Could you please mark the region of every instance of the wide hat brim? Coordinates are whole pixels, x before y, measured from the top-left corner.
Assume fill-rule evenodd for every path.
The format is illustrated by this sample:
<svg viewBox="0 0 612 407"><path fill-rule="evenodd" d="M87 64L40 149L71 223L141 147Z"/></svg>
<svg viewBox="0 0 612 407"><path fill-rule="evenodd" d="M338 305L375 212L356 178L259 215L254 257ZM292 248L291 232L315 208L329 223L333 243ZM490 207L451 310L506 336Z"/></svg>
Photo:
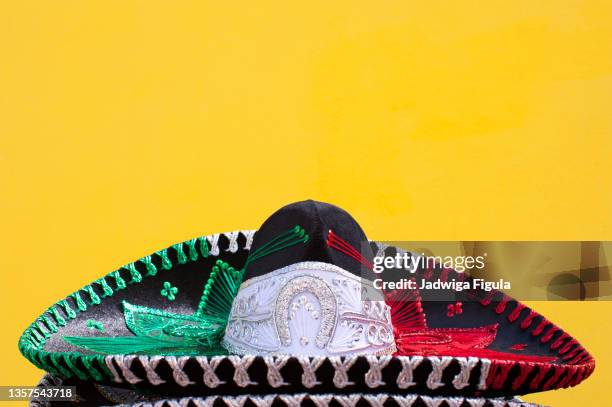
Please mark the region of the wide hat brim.
<svg viewBox="0 0 612 407"><path fill-rule="evenodd" d="M487 357L480 355L423 355L418 353L390 356L304 357L275 357L220 355L197 356L191 355L100 354L86 351L65 341L66 336L87 336L112 337L133 335L123 321L123 302L189 315L196 311L199 297L215 263L220 259L238 268L246 261L255 231L237 231L201 237L177 244L131 263L95 281L52 306L29 326L20 339L19 349L32 363L60 378L82 383L88 381L130 387L147 387L166 394L204 395L300 393L323 394L381 393L396 394L411 392L422 394L497 396L519 394L574 385L589 376L595 364L590 357L576 364L559 354L563 349L572 354L579 344L560 330L543 341L548 331L535 335L532 331L516 329L517 334L543 345L530 347L529 351L539 355L552 355L556 361L546 363L546 371L539 362L513 360L512 365L496 363L506 359L503 353ZM509 331L517 325L508 322L507 314L494 312L476 303L466 309L471 322L479 326L495 323ZM422 304L429 315L445 304ZM374 250L393 250L387 246L372 242ZM167 292L160 294L165 288L175 288L171 300ZM568 351L568 341L560 341L560 335L573 341ZM535 378L539 378L537 387L527 385ZM512 385L521 377L525 385Z"/></svg>
<svg viewBox="0 0 612 407"><path fill-rule="evenodd" d="M77 387L73 405L116 405L136 407L270 407L296 407L301 406L324 407L328 406L349 407L367 406L372 407L515 407L539 407L539 405L524 402L515 397L503 398L429 396L410 393L406 394L391 394L381 393L371 394L355 393L343 394L277 393L262 395L243 395L235 396L227 395L175 397L148 392L144 393L119 387L88 382L81 384ZM43 390L50 387L67 385L71 383L47 374L41 380L37 387ZM30 407L60 407L63 402L53 402L43 398L33 398L30 402Z"/></svg>

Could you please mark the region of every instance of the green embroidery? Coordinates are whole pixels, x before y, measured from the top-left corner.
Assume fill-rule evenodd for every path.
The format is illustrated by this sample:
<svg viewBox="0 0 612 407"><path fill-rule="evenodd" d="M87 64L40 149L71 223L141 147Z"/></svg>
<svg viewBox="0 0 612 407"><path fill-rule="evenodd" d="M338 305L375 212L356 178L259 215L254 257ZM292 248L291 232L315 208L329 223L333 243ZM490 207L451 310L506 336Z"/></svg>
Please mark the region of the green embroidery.
<svg viewBox="0 0 612 407"><path fill-rule="evenodd" d="M103 332L104 328L103 323L90 319L86 321L86 324L87 328L91 329L95 329L101 332Z"/></svg>
<svg viewBox="0 0 612 407"><path fill-rule="evenodd" d="M70 306L67 300L65 299L63 300L62 300L58 303L64 310L64 311L68 317L68 318L73 319L76 317L76 313L75 312Z"/></svg>
<svg viewBox="0 0 612 407"><path fill-rule="evenodd" d="M91 285L89 285L85 288L88 293L89 294L92 305L99 305L101 301L98 295L96 294Z"/></svg>
<svg viewBox="0 0 612 407"><path fill-rule="evenodd" d="M124 316L126 325L135 336L131 337L77 337L67 336L63 338L69 343L96 352L108 354L137 354L142 353L164 355L209 355L224 353L219 344L224 332L224 324L195 316L171 313L161 310L134 305L124 302Z"/></svg>
<svg viewBox="0 0 612 407"><path fill-rule="evenodd" d="M172 246L175 250L177 253L177 260L179 264L184 264L187 262L187 258L183 250L183 244L181 243L175 244L177 245Z"/></svg>
<svg viewBox="0 0 612 407"><path fill-rule="evenodd" d="M203 294L200 301L196 315L207 315L225 321L230 313L233 300L236 296L244 275L249 264L258 259L284 249L301 243L305 244L309 238L304 229L299 225L277 236L257 249L250 253L242 269L237 270L220 260L217 261L205 286Z"/></svg>
<svg viewBox="0 0 612 407"><path fill-rule="evenodd" d="M206 237L201 237L197 239L200 241L200 248L202 255L203 258L207 258L209 255L209 249L207 239Z"/></svg>
<svg viewBox="0 0 612 407"><path fill-rule="evenodd" d="M87 308L87 306L83 299L81 297L79 293L80 292L76 292L72 294L72 296L75 300L77 307L78 311L85 311Z"/></svg>
<svg viewBox="0 0 612 407"><path fill-rule="evenodd" d="M161 257L162 261L162 269L167 270L171 269L172 268L172 264L169 258L167 253L167 249L164 249L156 253Z"/></svg>
<svg viewBox="0 0 612 407"><path fill-rule="evenodd" d="M163 283L163 287L160 293L163 297L165 297L170 301L174 301L178 292L178 288L177 287L173 287L170 282L167 281Z"/></svg>
<svg viewBox="0 0 612 407"><path fill-rule="evenodd" d="M195 246L197 242L197 239L192 239L186 242L186 243L189 249L189 257L191 261L193 261L197 259L198 255L197 250Z"/></svg>
<svg viewBox="0 0 612 407"><path fill-rule="evenodd" d="M66 353L62 354L64 362L72 372L73 373L81 380L85 380L88 378L87 374L78 368L75 362L78 357L78 355L71 353Z"/></svg>
<svg viewBox="0 0 612 407"><path fill-rule="evenodd" d="M129 271L132 278L132 283L137 283L142 281L142 276L138 270L137 271L135 264L133 263L127 264L129 265L123 266Z"/></svg>
<svg viewBox="0 0 612 407"><path fill-rule="evenodd" d="M66 378L77 375L82 375L81 369L76 366L69 367L70 361L64 360L64 353L47 352L42 349L47 339L53 334L58 332L57 324L61 324L66 322L63 316L55 309L51 308L37 319L20 337L19 346L20 352L36 366L58 376ZM101 355L83 355L79 353L74 353L76 360L81 360L87 373L95 380L102 380L112 376ZM57 303L65 312L67 317L71 319L76 317L76 313L86 311L89 305L82 296L81 289L70 296L74 299L76 310L72 308L66 299ZM114 279L116 286L111 288L106 281L98 281L106 297L114 294L104 287L105 282L114 292L126 288L126 281L122 278L119 269L105 276ZM88 285L82 289L88 296L89 302L93 305L101 304L101 299L92 286ZM157 267L151 259L151 255L139 260L147 268L147 275L155 275ZM162 259L162 268L170 269L172 265L166 250L157 253ZM137 282L141 279L137 270L129 266L125 267L130 271L133 282ZM198 254L196 250L195 257L190 250L190 259L194 261L198 259Z"/></svg>
<svg viewBox="0 0 612 407"><path fill-rule="evenodd" d="M301 243L308 243L309 238L304 229L298 225L288 231L283 233L265 244L253 252L250 253L245 264L244 269L246 269L250 263L260 258L264 257L273 253L295 245Z"/></svg>
<svg viewBox="0 0 612 407"><path fill-rule="evenodd" d="M198 309L193 315L174 314L161 310L124 303L124 316L126 325L135 336L129 337L83 337L67 336L63 338L70 344L100 353L175 355L211 355L225 353L221 341L233 300L237 293L248 264L260 258L292 246L308 242L308 236L300 225L281 234L251 253L241 270L237 270L221 260L217 260L205 285ZM171 301L175 299L178 289L166 280L160 293ZM173 245L178 257L182 246Z"/></svg>
<svg viewBox="0 0 612 407"><path fill-rule="evenodd" d="M126 284L125 280L121 277L120 272L121 271L117 270L113 272L112 272L110 276L114 277L117 288L115 289L120 290L121 290L126 288Z"/></svg>
<svg viewBox="0 0 612 407"><path fill-rule="evenodd" d="M44 322L47 327L52 333L56 333L58 330L57 326L53 322L47 315L44 315L42 318Z"/></svg>
<svg viewBox="0 0 612 407"><path fill-rule="evenodd" d="M55 319L60 326L62 327L66 325L66 321L65 320L61 315L55 306L53 306L49 309Z"/></svg>
<svg viewBox="0 0 612 407"><path fill-rule="evenodd" d="M152 264L152 260L151 256L145 256L142 260L146 267L148 276L155 276L157 273L157 269L153 263Z"/></svg>
<svg viewBox="0 0 612 407"><path fill-rule="evenodd" d="M120 354L149 353L163 355L216 355L226 353L220 344L230 308L219 308L223 312L215 316L207 314L190 316L171 314L164 311L135 306L130 310L130 305L124 307L124 314L142 314L140 315L127 317L136 336L123 338L111 337L68 337L67 341L83 348L88 348L87 341L91 341L92 351L101 353ZM55 309L51 308L26 329L19 341L19 351L36 366L60 377L86 377L98 381L113 377L104 359L104 355L86 355L76 352L47 352L43 348L47 339L59 330L56 323L66 322L63 316ZM63 308L68 318L73 319L71 310L77 313L87 310L88 304L97 305L102 301L91 284L71 295L77 310L72 309L69 302L55 304ZM155 253L162 261L154 260L151 255L138 260L147 272L146 276L155 275L160 266L164 271L174 267L168 255L168 250L175 250L178 263L180 255L176 245L170 248L161 250ZM196 261L201 253L201 259L210 256L210 245L205 236L182 243L189 248L187 261ZM258 258L288 246L289 240L276 237L262 250L252 254L241 271L234 273L241 278L248 264ZM116 285L112 287L105 281L114 292L108 292L100 281L105 298L127 287L119 269L105 276L114 280ZM133 263L125 267L130 273L133 284L142 281L142 276ZM308 236L301 231L301 241L298 233L289 233L299 237L293 244L307 242ZM212 292L218 289L211 282L207 295L210 303L214 304ZM217 276L220 280L230 278L231 270L227 277ZM147 329L153 326L161 326L163 329ZM96 340L102 340L106 345L106 349ZM230 270L230 265L219 269ZM88 297L83 298L81 292L87 293Z"/></svg>
<svg viewBox="0 0 612 407"><path fill-rule="evenodd" d="M86 369L90 374L96 381L100 381L104 379L104 375L97 370L94 366L92 362L93 362L93 360L89 358L81 358L81 360Z"/></svg>
<svg viewBox="0 0 612 407"><path fill-rule="evenodd" d="M220 260L217 260L215 265L205 286L196 314L200 316L207 315L216 318L221 321L226 320L231 308L232 303L238 291L243 275L242 270L236 270L227 263Z"/></svg>
<svg viewBox="0 0 612 407"><path fill-rule="evenodd" d="M113 295L113 291L111 287L109 286L104 277L96 281L102 288L105 297L108 297Z"/></svg>

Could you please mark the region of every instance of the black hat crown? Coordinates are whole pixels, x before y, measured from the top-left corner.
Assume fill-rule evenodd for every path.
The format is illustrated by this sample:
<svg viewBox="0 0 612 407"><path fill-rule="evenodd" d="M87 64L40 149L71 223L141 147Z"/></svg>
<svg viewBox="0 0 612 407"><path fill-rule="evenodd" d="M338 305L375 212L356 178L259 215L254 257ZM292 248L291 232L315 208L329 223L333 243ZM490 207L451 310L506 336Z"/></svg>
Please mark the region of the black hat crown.
<svg viewBox="0 0 612 407"><path fill-rule="evenodd" d="M261 253L271 242L278 241L280 236L285 236L289 230L296 234L298 239L303 237L302 244L295 244L273 252L264 256L256 256L256 259L249 259L243 281L262 275L285 266L302 262L322 262L335 265L356 275L363 275L370 271L373 258L373 254L366 236L363 230L351 215L344 210L331 204L310 200L306 200L287 205L278 210L265 221L254 237L251 253Z"/></svg>

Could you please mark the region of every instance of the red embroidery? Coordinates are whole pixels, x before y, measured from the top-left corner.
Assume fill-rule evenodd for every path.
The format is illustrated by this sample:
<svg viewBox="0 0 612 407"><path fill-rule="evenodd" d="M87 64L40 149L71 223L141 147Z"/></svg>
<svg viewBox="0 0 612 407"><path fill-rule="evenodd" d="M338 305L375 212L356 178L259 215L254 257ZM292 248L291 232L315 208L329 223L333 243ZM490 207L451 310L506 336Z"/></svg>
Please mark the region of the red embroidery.
<svg viewBox="0 0 612 407"><path fill-rule="evenodd" d="M528 316L524 319L520 325L521 329L525 329L529 328L534 318L538 316L538 315L535 311L531 310Z"/></svg>
<svg viewBox="0 0 612 407"><path fill-rule="evenodd" d="M557 384L556 388L563 388L568 387L571 381L575 375L578 369L576 366L569 366L564 369L566 373L563 377Z"/></svg>
<svg viewBox="0 0 612 407"><path fill-rule="evenodd" d="M565 340L570 338L570 336L568 334L564 333L562 335L551 344L551 349L554 350L558 349L563 343Z"/></svg>
<svg viewBox="0 0 612 407"><path fill-rule="evenodd" d="M555 333L559 331L558 327L552 326L545 335L544 334L540 340L541 343L546 343L551 340Z"/></svg>
<svg viewBox="0 0 612 407"><path fill-rule="evenodd" d="M463 313L462 304L462 302L457 302L454 304L449 304L447 307L447 316L449 317L453 317L454 315L458 315Z"/></svg>
<svg viewBox="0 0 612 407"><path fill-rule="evenodd" d="M371 270L373 269L373 264L363 257L360 252L338 236L331 231L333 230L329 230L328 234L327 245L332 248L343 253L348 256L359 262Z"/></svg>
<svg viewBox="0 0 612 407"><path fill-rule="evenodd" d="M520 368L520 372L519 374L513 382L512 385L512 390L516 390L521 387L521 386L524 382L529 374L534 369L535 365L534 363L522 363L524 364L519 364Z"/></svg>
<svg viewBox="0 0 612 407"><path fill-rule="evenodd" d="M551 323L544 318L542 318L542 320L535 329L531 332L533 336L537 336L541 334L545 327L549 325Z"/></svg>
<svg viewBox="0 0 612 407"><path fill-rule="evenodd" d="M518 344L511 345L510 348L511 350L520 351L524 351L527 346L526 344L522 343L516 343Z"/></svg>
<svg viewBox="0 0 612 407"><path fill-rule="evenodd" d="M554 366L554 372L553 374L543 385L544 390L548 390L552 388L553 384L558 380L561 375L565 370L565 367L561 365L556 365L558 366Z"/></svg>
<svg viewBox="0 0 612 407"><path fill-rule="evenodd" d="M516 321L520 315L523 310L523 309L527 308L522 304L518 303L517 304L515 308L507 317L508 321L512 323Z"/></svg>
<svg viewBox="0 0 612 407"><path fill-rule="evenodd" d="M396 290L385 293L385 300L391 309L391 318L394 331L401 332L408 329L416 328L427 329L426 317L423 311L420 296L418 290L409 290Z"/></svg>
<svg viewBox="0 0 612 407"><path fill-rule="evenodd" d="M402 353L436 355L450 355L456 353L467 354L471 351L478 349L484 349L492 343L496 336L498 324L475 328L436 328L410 329L399 332L396 338L396 344Z"/></svg>
<svg viewBox="0 0 612 407"><path fill-rule="evenodd" d="M459 357L476 357L490 359L491 365L486 383L493 389L500 390L509 385L516 391L528 385L532 390L548 389L574 386L591 375L595 367L595 362L589 353L574 339L536 312L496 290L485 292L481 290L470 290L465 293L467 298L478 301L486 308L493 304L489 309L499 315L508 312L506 318L510 323L517 323L521 329L527 330L543 344L547 343L556 354L551 356L531 355L523 353L513 353L487 349L495 339L498 325L472 328L428 328L422 309L420 297L418 292L409 294L415 298L415 304L398 301L388 301L396 317L401 314L401 308L406 308L405 325L396 329L396 344L400 355L444 356ZM426 280L437 278L444 280L470 278L451 269L428 268L422 272L422 278ZM446 313L449 318L462 312L462 303L446 305ZM511 351L523 351L528 346L522 342L510 346ZM514 378L512 384L507 384L511 371ZM413 320L419 320L419 326L410 326Z"/></svg>
<svg viewBox="0 0 612 407"><path fill-rule="evenodd" d="M548 372L550 369L552 365L538 365L539 370L537 375L532 379L530 385L530 389L534 390L538 389L540 383L544 377Z"/></svg>
<svg viewBox="0 0 612 407"><path fill-rule="evenodd" d="M508 374L513 366L513 364L509 363L500 363L496 361L492 361L490 372L487 378L487 385L493 389L498 390L502 388L507 378Z"/></svg>
<svg viewBox="0 0 612 407"><path fill-rule="evenodd" d="M499 302L495 309L495 312L498 314L502 314L505 310L508 303L511 299L511 298L506 295L503 295L502 299Z"/></svg>
<svg viewBox="0 0 612 407"><path fill-rule="evenodd" d="M487 306L491 303L496 292L495 291L491 291L481 300L481 303L483 306Z"/></svg>

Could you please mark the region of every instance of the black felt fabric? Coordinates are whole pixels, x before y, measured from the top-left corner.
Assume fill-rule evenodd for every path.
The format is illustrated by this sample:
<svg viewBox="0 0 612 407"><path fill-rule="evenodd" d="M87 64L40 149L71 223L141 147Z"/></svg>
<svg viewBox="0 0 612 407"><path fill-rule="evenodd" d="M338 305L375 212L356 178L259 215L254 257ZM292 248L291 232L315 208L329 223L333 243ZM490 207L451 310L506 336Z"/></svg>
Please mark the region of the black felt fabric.
<svg viewBox="0 0 612 407"><path fill-rule="evenodd" d="M362 264L343 253L329 247L326 242L330 229L355 249L366 259L371 262L373 258L373 253L364 232L352 216L342 209L330 204L311 200L307 200L288 205L278 210L266 220L256 234L251 250L254 251L281 234L298 225L304 228L310 239L308 243L293 246L257 260L250 264L245 275L245 281L249 279L292 264L308 261L318 261L336 265L356 275L368 277Z"/></svg>

